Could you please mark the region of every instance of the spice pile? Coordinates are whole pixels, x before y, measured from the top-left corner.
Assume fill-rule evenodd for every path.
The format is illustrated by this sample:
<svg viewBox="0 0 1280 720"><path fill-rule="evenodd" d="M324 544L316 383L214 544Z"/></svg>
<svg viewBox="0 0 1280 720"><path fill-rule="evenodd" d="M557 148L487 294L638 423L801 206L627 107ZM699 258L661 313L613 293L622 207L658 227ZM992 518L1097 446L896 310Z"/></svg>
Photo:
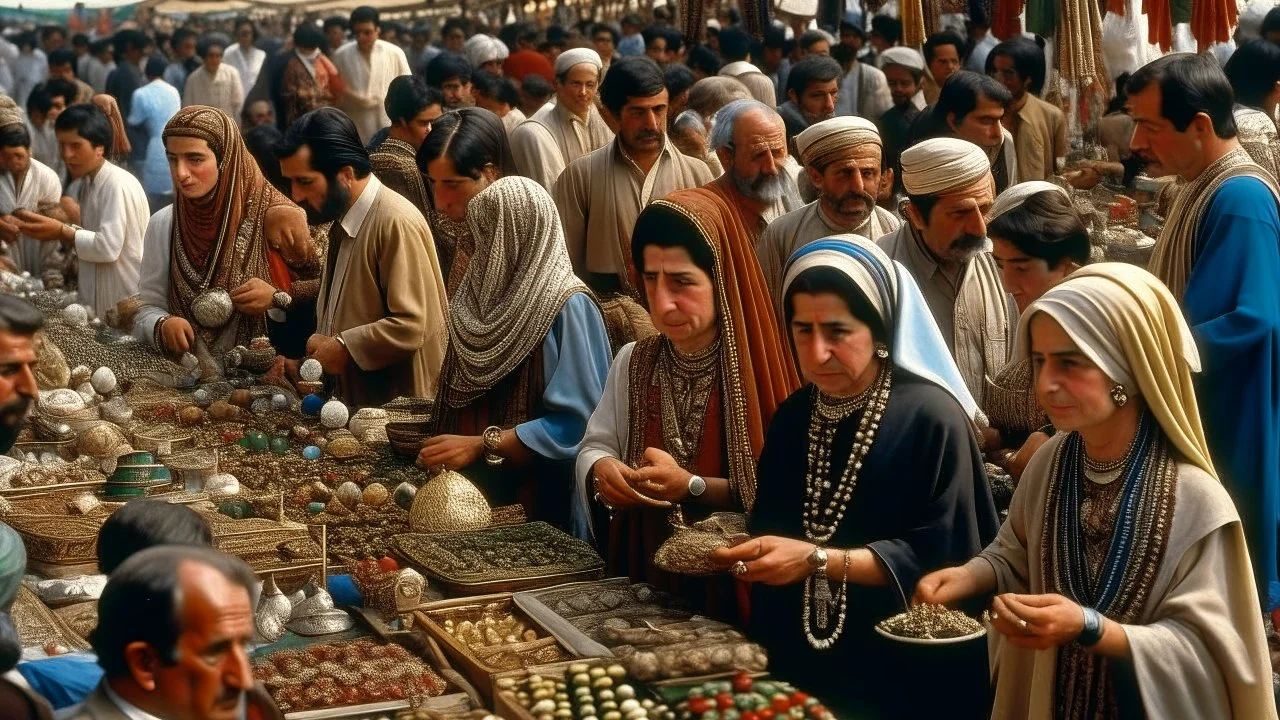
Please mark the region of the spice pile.
<svg viewBox="0 0 1280 720"><path fill-rule="evenodd" d="M968 636L982 631L983 627L979 622L961 612L949 609L941 605L929 604L920 604L903 613L891 617L879 623L877 627L886 633L899 637L917 639L950 639Z"/></svg>

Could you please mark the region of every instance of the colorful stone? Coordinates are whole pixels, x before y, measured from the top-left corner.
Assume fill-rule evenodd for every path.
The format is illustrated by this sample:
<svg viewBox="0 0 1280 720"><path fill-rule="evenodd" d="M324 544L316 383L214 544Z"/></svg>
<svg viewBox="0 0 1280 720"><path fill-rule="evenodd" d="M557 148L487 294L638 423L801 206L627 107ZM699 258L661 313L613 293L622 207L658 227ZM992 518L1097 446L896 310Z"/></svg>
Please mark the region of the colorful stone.
<svg viewBox="0 0 1280 720"><path fill-rule="evenodd" d="M304 448L302 452L304 458L314 461L315 460L319 460L322 454L322 450L318 447L314 445L311 445Z"/></svg>

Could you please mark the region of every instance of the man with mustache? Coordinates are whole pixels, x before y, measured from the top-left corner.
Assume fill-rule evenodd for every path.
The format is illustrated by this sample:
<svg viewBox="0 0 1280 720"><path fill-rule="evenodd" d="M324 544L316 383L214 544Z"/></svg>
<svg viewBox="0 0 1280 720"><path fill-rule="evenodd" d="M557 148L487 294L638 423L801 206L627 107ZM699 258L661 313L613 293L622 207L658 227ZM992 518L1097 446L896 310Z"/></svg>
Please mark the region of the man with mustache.
<svg viewBox="0 0 1280 720"><path fill-rule="evenodd" d="M903 264L914 276L967 386L981 408L984 402L985 378L996 374L1007 362L1018 315L1013 298L1004 290L986 233L985 217L993 205L995 193L989 157L978 145L955 138L932 138L901 153L902 181L908 197L905 213L908 224L876 241L893 259Z"/></svg>
<svg viewBox="0 0 1280 720"><path fill-rule="evenodd" d="M551 191L559 212L570 257L576 274L600 294L621 292L635 296L640 285L630 261L631 231L641 210L651 202L675 190L701 186L712 179L704 161L680 153L666 138L668 97L663 70L647 56L616 59L601 88L602 104L619 129L613 141L570 163Z"/></svg>
<svg viewBox="0 0 1280 720"><path fill-rule="evenodd" d="M876 205L876 199L883 185L892 185L892 171L885 169L882 142L874 124L861 117L845 115L813 124L795 137L795 143L809 179L818 193L818 199L773 221L765 231L755 249L781 323L783 318L782 295L783 268L793 253L809 243L835 235L854 234L873 240L898 229L902 222L890 212Z"/></svg>
<svg viewBox="0 0 1280 720"><path fill-rule="evenodd" d="M317 303L317 332L307 340L307 354L320 362L326 374L337 378L335 394L351 406L378 406L398 396L434 397L444 351L446 294L432 234L421 212L409 201L386 187L372 174L370 158L351 119L336 108L322 108L303 115L290 128L276 148L283 176L290 181L292 199L306 211L310 225L333 221Z"/></svg>
<svg viewBox="0 0 1280 720"><path fill-rule="evenodd" d="M710 147L716 154L724 170L720 177L706 186L728 204L738 218L746 237L753 247L757 245L767 225L782 215L799 207L801 203L790 168L799 168L788 154L784 122L775 110L755 100L743 99L728 103L715 114L709 140Z"/></svg>
<svg viewBox="0 0 1280 720"><path fill-rule="evenodd" d="M0 453L8 452L27 418L30 407L36 398L38 389L33 370L36 359L36 336L43 326L43 315L30 303L11 295L0 295Z"/></svg>

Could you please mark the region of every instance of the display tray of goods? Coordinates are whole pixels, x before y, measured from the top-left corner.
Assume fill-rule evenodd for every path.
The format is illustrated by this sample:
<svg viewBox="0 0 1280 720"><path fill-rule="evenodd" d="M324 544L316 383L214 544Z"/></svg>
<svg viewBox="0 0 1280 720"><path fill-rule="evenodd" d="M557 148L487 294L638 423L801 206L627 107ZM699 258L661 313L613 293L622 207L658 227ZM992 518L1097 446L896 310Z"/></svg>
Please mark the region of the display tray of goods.
<svg viewBox="0 0 1280 720"><path fill-rule="evenodd" d="M283 641L256 650L251 661L255 678L262 682L288 720L316 720L332 718L389 717L402 710L423 710L446 714L462 714L472 710L472 703L466 694L446 680L431 663L400 646L352 631L341 635L309 639L290 636Z"/></svg>
<svg viewBox="0 0 1280 720"><path fill-rule="evenodd" d="M509 593L447 600L428 604L414 612L415 620L464 670L468 676L482 692L488 693L492 675L500 672L564 661L574 657L551 633L515 605Z"/></svg>
<svg viewBox="0 0 1280 720"><path fill-rule="evenodd" d="M515 594L513 598L517 605L556 636L564 646L582 657L613 657L631 676L646 682L738 671L761 672L767 668L768 658L763 647L749 641L735 627L696 614L677 598L645 584L632 584L625 578L612 578L604 581L578 583Z"/></svg>
<svg viewBox="0 0 1280 720"><path fill-rule="evenodd" d="M393 537L393 552L405 562L430 576L450 595L471 595L522 590L603 577L604 561L589 544L565 533L544 522L532 522L519 525L493 527L463 532L409 533Z"/></svg>
<svg viewBox="0 0 1280 720"><path fill-rule="evenodd" d="M836 720L835 715L821 704L820 700L807 694L784 682L739 671L730 678L717 678L695 683L683 683L663 684L655 688L661 702L671 707L675 720Z"/></svg>
<svg viewBox="0 0 1280 720"><path fill-rule="evenodd" d="M929 645L962 643L986 636L986 628L977 620L959 611L933 604L920 604L912 607L907 611L881 621L875 627L876 632L889 639L909 644Z"/></svg>
<svg viewBox="0 0 1280 720"><path fill-rule="evenodd" d="M650 688L630 677L623 665L606 660L590 660L559 663L498 674L493 681L494 713L508 720L677 720L675 710Z"/></svg>

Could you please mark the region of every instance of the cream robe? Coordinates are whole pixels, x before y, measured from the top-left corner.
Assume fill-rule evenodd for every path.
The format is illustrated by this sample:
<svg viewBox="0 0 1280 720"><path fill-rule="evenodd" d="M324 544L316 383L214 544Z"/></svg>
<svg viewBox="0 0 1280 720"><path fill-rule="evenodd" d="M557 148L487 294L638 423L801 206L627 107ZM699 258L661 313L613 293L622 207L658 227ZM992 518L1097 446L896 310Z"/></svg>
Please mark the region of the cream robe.
<svg viewBox="0 0 1280 720"><path fill-rule="evenodd" d="M55 171L32 157L20 191L16 189L13 174L8 172L0 173L0 213L11 213L18 208L38 212L41 204L58 204L63 190ZM9 244L8 255L19 270L28 272L35 277L40 277L43 269L43 259L49 251L56 251L58 243L44 242L22 235L16 243Z"/></svg>
<svg viewBox="0 0 1280 720"><path fill-rule="evenodd" d="M117 302L138 292L144 233L150 216L146 193L133 174L105 160L100 169L93 175L77 179L67 188L67 194L80 201L82 230L76 231L74 245L79 261L79 295L81 302L91 305L99 315L115 307Z"/></svg>
<svg viewBox="0 0 1280 720"><path fill-rule="evenodd" d="M984 404L988 377L994 377L1007 363L1015 334L1018 314L1014 301L1002 286L999 270L988 247L967 263L961 274L958 286L952 283L909 223L905 223L896 231L875 241L891 258L907 267L919 286L968 388L981 408Z"/></svg>
<svg viewBox="0 0 1280 720"><path fill-rule="evenodd" d="M862 225L851 231L843 229L830 220L822 208L819 199L784 215L771 222L758 242L755 249L779 318L780 327L785 327L782 291L784 269L787 261L795 251L811 243L824 238L848 234L857 235L873 241L898 229L902 223L894 214L877 206L873 208L872 214Z"/></svg>
<svg viewBox="0 0 1280 720"><path fill-rule="evenodd" d="M379 130L390 125L390 120L385 111L384 103L390 82L396 77L412 74L403 50L394 44L378 39L367 58L361 53L355 41L349 42L334 52L332 59L347 87L347 92L339 101L338 106L350 116L356 125L363 143L367 144Z"/></svg>
<svg viewBox="0 0 1280 720"><path fill-rule="evenodd" d="M236 69L240 76L244 95L247 95L254 85L266 59L266 52L252 45L246 52L239 44L235 44L225 50L223 62Z"/></svg>
<svg viewBox="0 0 1280 720"><path fill-rule="evenodd" d="M554 101L545 105L512 132L510 138L512 154L519 174L534 180L549 191L553 189L556 181L567 166L579 158L609 143L613 138L613 134L604 122L594 104L590 107L585 122Z"/></svg>
<svg viewBox="0 0 1280 720"><path fill-rule="evenodd" d="M202 105L213 107L223 111L237 123L239 122L245 94L239 72L232 65L222 62L212 77L203 65L189 75L183 89L183 106Z"/></svg>
<svg viewBox="0 0 1280 720"><path fill-rule="evenodd" d="M552 194L558 208L570 257L576 274L585 280L591 273L620 276L623 288L630 288L630 238L638 215L650 202L676 190L700 187L712 179L710 172L703 161L680 154L668 141L647 175L626 154L619 141L615 140L569 164L555 184Z"/></svg>
<svg viewBox="0 0 1280 720"><path fill-rule="evenodd" d="M1201 720L1209 718L1273 719L1277 717L1269 655L1246 544L1237 511L1221 483L1193 465L1179 462L1174 514L1167 548L1139 624L1124 625L1146 717L1167 720ZM994 542L968 565L988 562L996 571L998 593L1047 593L1042 558L1045 512L1053 456L1065 435L1060 434L1035 453L1014 494L1008 517ZM992 666L996 685L993 718L1053 718L1056 687L1056 649L1034 651L1009 644L997 633L992 639Z"/></svg>
<svg viewBox="0 0 1280 720"><path fill-rule="evenodd" d="M342 336L353 359L339 380L338 393L350 406L380 405L400 395L434 398L448 335L446 324L447 298L431 232L420 211L407 200L385 187L372 174L368 184L339 224L334 225L317 303L317 333Z"/></svg>

